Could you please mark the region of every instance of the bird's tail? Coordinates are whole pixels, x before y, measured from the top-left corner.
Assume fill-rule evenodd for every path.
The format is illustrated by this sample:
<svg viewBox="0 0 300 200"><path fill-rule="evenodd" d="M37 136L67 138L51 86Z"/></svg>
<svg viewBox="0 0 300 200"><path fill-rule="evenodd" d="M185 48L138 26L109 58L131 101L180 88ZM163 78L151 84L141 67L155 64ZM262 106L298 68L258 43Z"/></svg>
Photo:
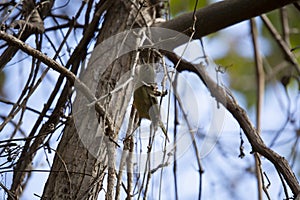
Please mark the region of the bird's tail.
<svg viewBox="0 0 300 200"><path fill-rule="evenodd" d="M163 132L168 142L170 142L169 137L168 139L167 131L162 121L159 121L158 124L161 129Z"/></svg>

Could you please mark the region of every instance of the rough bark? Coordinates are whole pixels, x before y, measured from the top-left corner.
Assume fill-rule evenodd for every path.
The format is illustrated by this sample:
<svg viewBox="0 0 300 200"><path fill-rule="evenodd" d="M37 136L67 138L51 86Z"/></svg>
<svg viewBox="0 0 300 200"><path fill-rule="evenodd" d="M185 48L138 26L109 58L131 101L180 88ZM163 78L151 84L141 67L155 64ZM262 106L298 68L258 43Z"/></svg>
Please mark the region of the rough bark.
<svg viewBox="0 0 300 200"><path fill-rule="evenodd" d="M23 189L23 182L26 181L27 169L31 167L31 164L38 149L43 145L48 134L52 131L50 127L56 127L60 120L61 114L62 114L61 110L69 99L70 91L70 83L73 83L76 77L75 77L74 73L76 74L79 67L79 63L85 58L86 54L83 50L86 49L90 41L93 36L98 24L103 7L102 7L96 11L94 15L94 19L92 21L86 29L85 34L74 51L69 60L66 66L62 66L57 62L51 59L41 52L33 48L10 35L6 34L1 31L0 36L4 39L11 45L19 49L20 49L43 62L50 67L60 72L60 76L56 84L56 86L42 112L39 118L35 123L34 127L31 131L22 151L22 153L14 169L13 183L10 189L11 193L15 195L13 199L18 199ZM64 77L68 77L69 82L65 86L60 96L56 105L47 122L45 122L37 133L38 127L42 122L44 117L55 97L59 89L62 84Z"/></svg>
<svg viewBox="0 0 300 200"><path fill-rule="evenodd" d="M100 190L102 189L103 179L107 172L108 180L105 199L113 199L114 195L115 175L115 168L114 163L116 146L115 141L122 123L126 109L132 93L129 86L129 88L110 94L99 103L107 109L105 115L111 116L114 121L113 131L106 128L107 124L102 120L106 117L100 113L84 111L78 116L78 112L74 114L74 118L70 119L65 128L63 136L57 150L52 169L44 189L43 198L48 199L97 199ZM91 91L95 92L96 97L98 98L106 95L114 89L117 83L124 74L130 70L132 55L128 54L123 56L107 67L89 68L85 71L81 78ZM130 28L131 24L136 18L136 12L129 1L118 0L114 2L110 9L108 10L98 38L97 44L98 44L115 34ZM74 107L80 107L84 108L89 102L79 94L74 103ZM111 46L112 49L116 47L115 51L118 51L117 47ZM100 55L104 60L106 55ZM95 51L102 51L99 49L95 48ZM80 121L76 120L77 116ZM95 52L96 55L100 52Z"/></svg>
<svg viewBox="0 0 300 200"><path fill-rule="evenodd" d="M69 121L64 131L63 137L59 145L52 169L44 191L43 197L46 199L85 199L88 197L95 200L98 192L101 188L107 161L105 150L98 159L91 155L79 139L72 117ZM244 0L246 1L232 0L218 3L202 9L197 12L197 18L195 39L203 36L248 18L253 17L276 8L295 2L295 0L283 1L271 1L269 0L255 1ZM114 6L107 13L106 19L98 39L99 43L115 33L119 32L128 28L127 22L130 14L128 9L122 1L116 1ZM98 83L92 81L93 87L98 88L98 97L112 89L122 74L129 70L130 65L129 63L130 59L123 58L118 64L120 66L112 65L110 69L103 74L99 74L100 79L105 80L111 80L110 84L105 81ZM187 31L191 26L193 18L191 13L177 18L168 22L163 23L158 26L180 31ZM280 157L274 157L271 151L271 154L266 153L266 156L273 162L280 160ZM292 183L291 187L294 193L300 190L297 181ZM254 145L252 150L260 152L265 150L258 146ZM127 100L123 99L123 103L119 109L122 114ZM239 110L240 115L247 117L243 110ZM124 118L120 115L116 121L120 121ZM124 62L121 66L128 66L121 69L120 63ZM240 125L247 127L249 123L243 124ZM286 165L281 166L283 172ZM115 112L109 114L117 115ZM244 12L245 8L249 12ZM236 107L232 106L233 111ZM293 174L286 173L288 176ZM252 130L253 126L248 128ZM111 133L114 139L114 133ZM117 98L115 95L112 99ZM288 164L282 161L283 164Z"/></svg>

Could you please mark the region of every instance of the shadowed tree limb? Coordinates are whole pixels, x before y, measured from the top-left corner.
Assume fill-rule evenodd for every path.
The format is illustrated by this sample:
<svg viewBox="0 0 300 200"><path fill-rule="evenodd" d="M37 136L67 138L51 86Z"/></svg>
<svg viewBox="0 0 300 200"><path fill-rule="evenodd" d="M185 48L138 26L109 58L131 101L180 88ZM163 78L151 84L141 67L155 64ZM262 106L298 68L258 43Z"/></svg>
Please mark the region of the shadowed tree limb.
<svg viewBox="0 0 300 200"><path fill-rule="evenodd" d="M261 0L257 1L249 0L228 0L211 4L207 6L196 11L195 15L197 19L195 26L196 31L193 37L195 39L199 39L202 37L238 23L282 7L289 4L295 3L299 0ZM183 14L169 21L164 22L155 24L158 27L170 29L190 35L192 33L190 29L191 29L194 20L193 15L193 11L189 13Z"/></svg>

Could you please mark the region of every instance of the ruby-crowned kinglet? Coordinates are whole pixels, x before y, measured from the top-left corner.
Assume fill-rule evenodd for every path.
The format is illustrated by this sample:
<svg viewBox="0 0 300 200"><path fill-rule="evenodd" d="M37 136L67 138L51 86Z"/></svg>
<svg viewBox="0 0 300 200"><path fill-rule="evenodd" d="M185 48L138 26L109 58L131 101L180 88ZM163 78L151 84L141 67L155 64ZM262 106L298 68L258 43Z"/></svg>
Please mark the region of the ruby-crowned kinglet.
<svg viewBox="0 0 300 200"><path fill-rule="evenodd" d="M152 121L154 127L155 127L159 126L165 135L165 136L168 142L169 140L166 128L161 120L160 113L160 111L158 103L157 96L161 96L165 95L163 94L157 90L157 86L155 82L155 73L154 68L150 65L141 65L143 66L138 66L137 71L137 80L134 93L134 100L133 104L136 109L137 109L140 121L143 118L147 119L151 121Z"/></svg>

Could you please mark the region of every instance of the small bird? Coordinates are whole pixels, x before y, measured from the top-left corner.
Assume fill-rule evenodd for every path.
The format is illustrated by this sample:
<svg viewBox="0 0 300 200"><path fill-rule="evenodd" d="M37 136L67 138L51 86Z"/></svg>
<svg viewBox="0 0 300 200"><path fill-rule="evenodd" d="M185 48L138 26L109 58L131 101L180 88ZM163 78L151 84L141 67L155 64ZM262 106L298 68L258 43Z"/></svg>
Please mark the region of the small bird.
<svg viewBox="0 0 300 200"><path fill-rule="evenodd" d="M152 121L154 127L155 127L159 126L165 135L165 136L168 142L169 140L166 128L161 120L159 107L157 97L159 96L163 96L167 93L158 91L157 86L154 80L155 76L155 73L153 67L149 65L143 65L138 67L138 77L134 93L134 99L133 104L136 109L137 109L140 121L143 118L147 119L151 121Z"/></svg>

